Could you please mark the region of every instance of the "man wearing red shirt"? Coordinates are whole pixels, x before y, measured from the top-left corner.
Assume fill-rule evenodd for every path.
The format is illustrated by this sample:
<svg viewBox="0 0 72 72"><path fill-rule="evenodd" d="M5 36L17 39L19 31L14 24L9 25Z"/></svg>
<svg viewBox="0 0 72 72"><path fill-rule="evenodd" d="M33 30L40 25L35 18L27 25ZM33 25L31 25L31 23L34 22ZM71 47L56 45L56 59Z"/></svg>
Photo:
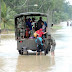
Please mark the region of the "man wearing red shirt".
<svg viewBox="0 0 72 72"><path fill-rule="evenodd" d="M41 27L40 29L35 32L40 36L37 37L43 37L41 36L47 33L48 32L43 32L42 29Z"/></svg>

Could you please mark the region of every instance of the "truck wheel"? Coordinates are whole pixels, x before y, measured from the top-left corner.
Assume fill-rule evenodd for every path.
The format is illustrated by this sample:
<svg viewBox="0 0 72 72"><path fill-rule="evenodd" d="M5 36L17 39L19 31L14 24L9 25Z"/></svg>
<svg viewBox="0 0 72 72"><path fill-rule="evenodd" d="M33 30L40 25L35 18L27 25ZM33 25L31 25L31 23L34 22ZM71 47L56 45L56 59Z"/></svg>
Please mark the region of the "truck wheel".
<svg viewBox="0 0 72 72"><path fill-rule="evenodd" d="M23 55L23 52L21 52L21 55Z"/></svg>
<svg viewBox="0 0 72 72"><path fill-rule="evenodd" d="M18 50L19 54L21 54L21 50Z"/></svg>
<svg viewBox="0 0 72 72"><path fill-rule="evenodd" d="M18 51L20 55L23 55L23 51L22 53L20 49L19 51Z"/></svg>

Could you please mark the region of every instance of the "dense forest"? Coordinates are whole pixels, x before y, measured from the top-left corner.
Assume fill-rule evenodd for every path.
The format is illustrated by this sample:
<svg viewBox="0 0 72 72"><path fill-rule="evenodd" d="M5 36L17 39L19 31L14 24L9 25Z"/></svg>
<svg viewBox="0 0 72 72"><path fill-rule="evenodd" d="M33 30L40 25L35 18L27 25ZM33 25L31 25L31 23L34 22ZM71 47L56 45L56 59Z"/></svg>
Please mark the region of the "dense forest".
<svg viewBox="0 0 72 72"><path fill-rule="evenodd" d="M47 13L48 9L50 12L50 17L51 21L55 24L59 23L61 21L65 21L69 19L72 19L72 5L68 5L70 4L64 0L1 0L1 16L2 26L1 24L2 29L6 29L4 28L9 29L14 29L14 16L17 14L27 12L40 12ZM37 4L39 6L34 6Z"/></svg>

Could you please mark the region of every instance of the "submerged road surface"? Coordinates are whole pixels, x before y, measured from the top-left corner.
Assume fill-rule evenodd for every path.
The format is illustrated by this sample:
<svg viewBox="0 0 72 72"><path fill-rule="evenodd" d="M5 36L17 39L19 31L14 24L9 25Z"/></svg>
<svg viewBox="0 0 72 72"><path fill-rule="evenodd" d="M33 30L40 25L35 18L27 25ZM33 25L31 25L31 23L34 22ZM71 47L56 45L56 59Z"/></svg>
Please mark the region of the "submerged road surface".
<svg viewBox="0 0 72 72"><path fill-rule="evenodd" d="M51 35L56 39L57 46L56 44L55 56L54 57L49 54L47 56L41 55L43 56L28 55L29 56L25 55L22 55L22 56L18 54L17 49L16 51L17 45L17 44L14 38L14 35L2 35L2 40L0 44L0 72L72 72L72 27L67 27L65 22L64 22L60 24L64 27L60 30L58 30Z"/></svg>

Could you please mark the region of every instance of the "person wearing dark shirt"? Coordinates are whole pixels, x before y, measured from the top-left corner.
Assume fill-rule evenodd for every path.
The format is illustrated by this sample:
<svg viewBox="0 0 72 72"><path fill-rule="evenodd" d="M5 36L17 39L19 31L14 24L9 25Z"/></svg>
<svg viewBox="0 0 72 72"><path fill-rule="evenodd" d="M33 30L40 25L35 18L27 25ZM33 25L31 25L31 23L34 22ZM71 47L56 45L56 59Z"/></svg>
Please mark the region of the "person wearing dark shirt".
<svg viewBox="0 0 72 72"><path fill-rule="evenodd" d="M27 19L26 21L26 25L31 29L29 30L32 30L32 26L30 20L31 19Z"/></svg>
<svg viewBox="0 0 72 72"><path fill-rule="evenodd" d="M39 21L37 23L37 29L40 30L38 29L42 28L42 24L40 24L44 21L42 21L42 17L40 17Z"/></svg>

